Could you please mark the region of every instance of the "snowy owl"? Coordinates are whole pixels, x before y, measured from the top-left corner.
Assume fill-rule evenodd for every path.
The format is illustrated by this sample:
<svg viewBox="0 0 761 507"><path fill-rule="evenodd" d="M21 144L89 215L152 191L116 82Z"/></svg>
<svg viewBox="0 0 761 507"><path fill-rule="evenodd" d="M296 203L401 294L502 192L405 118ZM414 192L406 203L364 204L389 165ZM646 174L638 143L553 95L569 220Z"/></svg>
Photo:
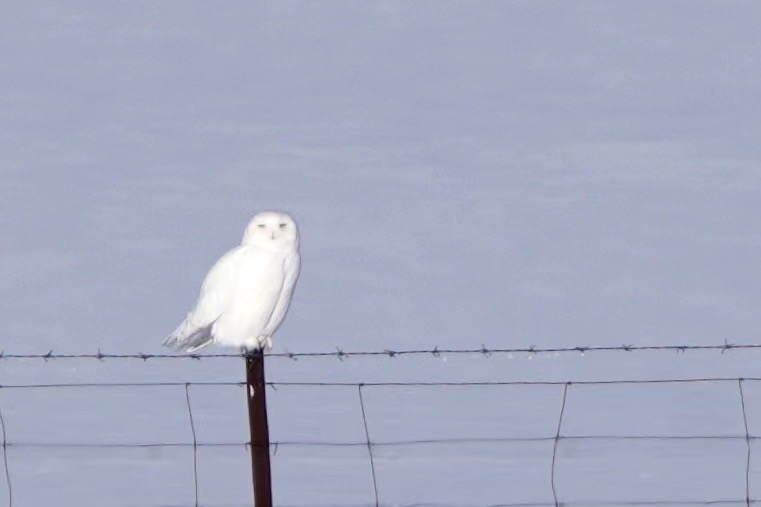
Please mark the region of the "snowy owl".
<svg viewBox="0 0 761 507"><path fill-rule="evenodd" d="M221 257L207 274L201 286L197 303L177 329L166 338L163 345L176 349L182 349L192 352L212 343L224 346L240 347L246 350L272 348L272 336L281 324L289 307L299 272L300 265L298 229L294 220L287 213L267 211L255 215L246 227L241 244Z"/></svg>

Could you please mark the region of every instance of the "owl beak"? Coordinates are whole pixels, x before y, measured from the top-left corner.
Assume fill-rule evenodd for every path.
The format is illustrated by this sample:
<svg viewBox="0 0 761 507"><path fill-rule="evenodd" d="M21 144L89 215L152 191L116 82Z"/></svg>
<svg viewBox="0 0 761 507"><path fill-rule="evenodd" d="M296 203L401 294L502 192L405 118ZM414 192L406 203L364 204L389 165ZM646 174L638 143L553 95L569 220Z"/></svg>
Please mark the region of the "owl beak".
<svg viewBox="0 0 761 507"><path fill-rule="evenodd" d="M272 240L273 239L274 241L275 237L275 233L273 230L270 234Z"/></svg>

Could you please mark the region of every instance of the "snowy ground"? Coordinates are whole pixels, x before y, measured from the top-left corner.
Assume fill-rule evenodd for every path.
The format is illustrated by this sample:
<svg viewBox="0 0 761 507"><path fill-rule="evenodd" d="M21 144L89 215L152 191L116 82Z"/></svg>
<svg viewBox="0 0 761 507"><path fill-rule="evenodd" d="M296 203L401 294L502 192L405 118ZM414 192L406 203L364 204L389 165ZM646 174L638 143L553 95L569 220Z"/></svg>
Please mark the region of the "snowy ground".
<svg viewBox="0 0 761 507"><path fill-rule="evenodd" d="M275 351L590 345L760 343L761 163L758 91L761 87L761 7L755 2L664 1L660 2L437 1L213 3L196 1L49 1L9 2L0 18L0 348L6 352L154 352L192 304L200 279L214 260L237 241L250 215L271 207L289 210L301 224L303 269L292 310L276 340ZM554 436L563 387L366 388L370 435L377 441L468 437L508 441L376 447L378 491L382 505L482 505L553 502L549 479L553 441L515 441L510 438ZM565 440L558 449L557 486L561 502L596 505L745 500L746 442L735 440ZM759 375L760 352L715 352L370 359L272 359L268 376L275 381L526 380L582 380ZM194 504L191 448L18 447L6 449L15 506L185 506ZM183 387L159 389L0 389L0 405L10 443L191 442ZM571 386L563 428L566 435L745 436L737 386L728 383L656 386ZM375 501L365 446L306 447L283 445L272 460L278 506L361 506ZM99 362L0 361L0 383L242 380L240 360ZM363 442L364 435L356 388L281 388L269 393L273 441ZM200 501L205 507L250 505L247 454L241 447L204 447L199 452ZM244 442L247 438L240 387L191 387L199 442ZM745 384L750 434L761 435L761 384ZM752 496L761 497L760 447L751 463ZM0 506L8 488L0 473Z"/></svg>

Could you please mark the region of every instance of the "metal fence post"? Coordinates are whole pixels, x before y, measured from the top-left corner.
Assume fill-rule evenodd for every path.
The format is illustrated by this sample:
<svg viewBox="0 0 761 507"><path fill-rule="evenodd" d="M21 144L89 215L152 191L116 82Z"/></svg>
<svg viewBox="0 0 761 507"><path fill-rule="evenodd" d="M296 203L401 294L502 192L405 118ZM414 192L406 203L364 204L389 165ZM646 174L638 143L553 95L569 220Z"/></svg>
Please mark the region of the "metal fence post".
<svg viewBox="0 0 761 507"><path fill-rule="evenodd" d="M247 397L251 444L252 475L254 492L255 507L272 507L271 473L270 464L270 447L266 400L266 386L263 354L260 349L246 353L246 371Z"/></svg>

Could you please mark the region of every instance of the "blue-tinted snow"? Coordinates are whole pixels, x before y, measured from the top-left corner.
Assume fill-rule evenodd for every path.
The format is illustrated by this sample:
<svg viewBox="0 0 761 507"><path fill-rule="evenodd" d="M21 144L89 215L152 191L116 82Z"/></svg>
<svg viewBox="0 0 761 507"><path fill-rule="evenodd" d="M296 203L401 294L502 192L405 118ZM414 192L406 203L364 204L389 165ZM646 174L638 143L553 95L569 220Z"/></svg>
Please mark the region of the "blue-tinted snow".
<svg viewBox="0 0 761 507"><path fill-rule="evenodd" d="M299 219L304 268L291 312L276 339L275 351L474 347L759 342L761 289L761 187L758 92L761 87L761 8L754 2L665 1L661 2L440 1L213 3L193 1L39 1L6 4L0 19L0 349L10 352L159 352L161 339L183 318L210 263L236 243L249 216L263 208L284 208ZM622 441L563 440L559 444L556 481L561 501L603 505L613 500L744 500L745 442L741 440ZM268 361L268 378L281 381L488 380L577 380L758 375L759 352L471 357ZM549 478L552 441L504 441L376 447L378 489L384 505L464 505L552 501ZM57 449L11 446L7 450L16 506L189 506L193 504L192 449ZM192 442L183 386L163 390L0 390L0 403L10 442ZM379 441L469 436L496 439L554 436L563 388L365 389L370 436ZM562 434L744 436L737 385L698 384L687 386L571 386ZM272 461L278 505L372 505L373 493L366 447L317 448L281 445ZM1 362L0 384L119 381L240 381L241 362L221 359L198 362ZM269 391L273 440L362 442L364 433L356 388L290 388ZM245 448L199 448L199 498L204 506L251 505ZM190 387L199 442L246 441L242 388ZM761 385L744 384L751 435L761 433ZM759 457L751 460L752 494L758 495ZM0 499L8 488L0 473Z"/></svg>

